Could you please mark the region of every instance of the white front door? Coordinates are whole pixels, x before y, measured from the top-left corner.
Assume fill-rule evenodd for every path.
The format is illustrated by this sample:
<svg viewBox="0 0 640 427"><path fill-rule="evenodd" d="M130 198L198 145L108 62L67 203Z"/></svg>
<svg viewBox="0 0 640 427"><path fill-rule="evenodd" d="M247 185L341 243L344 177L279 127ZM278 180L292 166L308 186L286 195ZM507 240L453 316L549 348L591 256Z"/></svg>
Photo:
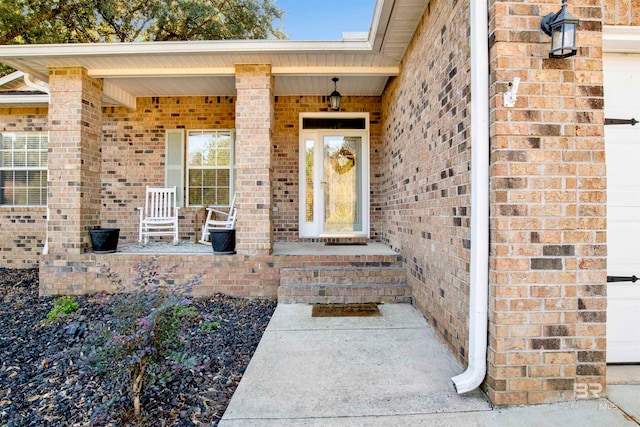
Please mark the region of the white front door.
<svg viewBox="0 0 640 427"><path fill-rule="evenodd" d="M640 276L640 124L605 125L605 134L607 169L607 235L608 247L607 264L608 276ZM625 363L640 362L640 329L638 325L638 316L640 312L640 282L609 282L607 288L607 363ZM640 54L605 54L604 63L605 117L611 119L640 119Z"/></svg>
<svg viewBox="0 0 640 427"><path fill-rule="evenodd" d="M330 113L319 116L314 116L312 121L301 120L300 157L300 237L310 238L327 237L369 237L369 163L368 120L348 120L354 115L335 113ZM356 130L352 127L364 127Z"/></svg>

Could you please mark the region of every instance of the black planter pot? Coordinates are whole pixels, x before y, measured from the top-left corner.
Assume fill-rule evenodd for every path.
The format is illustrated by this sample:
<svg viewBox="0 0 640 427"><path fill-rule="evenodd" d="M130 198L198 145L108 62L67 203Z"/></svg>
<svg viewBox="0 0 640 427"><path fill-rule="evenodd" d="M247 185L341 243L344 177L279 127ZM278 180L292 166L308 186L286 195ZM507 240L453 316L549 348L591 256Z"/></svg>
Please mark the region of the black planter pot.
<svg viewBox="0 0 640 427"><path fill-rule="evenodd" d="M216 254L235 254L235 229L210 229L210 239L212 244L213 252Z"/></svg>
<svg viewBox="0 0 640 427"><path fill-rule="evenodd" d="M116 252L119 236L120 228L101 228L89 230L92 246L94 252L103 254Z"/></svg>

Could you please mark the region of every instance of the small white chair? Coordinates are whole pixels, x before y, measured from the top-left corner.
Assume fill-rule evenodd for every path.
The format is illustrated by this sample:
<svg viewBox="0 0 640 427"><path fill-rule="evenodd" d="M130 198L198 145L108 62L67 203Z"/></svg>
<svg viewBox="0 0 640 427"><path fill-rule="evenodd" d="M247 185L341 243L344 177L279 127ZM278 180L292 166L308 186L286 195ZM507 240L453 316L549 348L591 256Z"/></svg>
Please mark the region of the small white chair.
<svg viewBox="0 0 640 427"><path fill-rule="evenodd" d="M234 193L230 206L224 210L226 208L221 208L207 207L207 216L204 224L202 228L200 243L206 244L210 242L210 236L209 231L212 229L231 229L235 228L237 212L235 205L236 196ZM213 215L215 219L211 219Z"/></svg>
<svg viewBox="0 0 640 427"><path fill-rule="evenodd" d="M178 213L179 209L176 205L176 186L169 188L158 188L146 187L146 193L145 208L139 207L140 215L139 238L139 242L147 244L150 236L173 236L173 244L178 245Z"/></svg>

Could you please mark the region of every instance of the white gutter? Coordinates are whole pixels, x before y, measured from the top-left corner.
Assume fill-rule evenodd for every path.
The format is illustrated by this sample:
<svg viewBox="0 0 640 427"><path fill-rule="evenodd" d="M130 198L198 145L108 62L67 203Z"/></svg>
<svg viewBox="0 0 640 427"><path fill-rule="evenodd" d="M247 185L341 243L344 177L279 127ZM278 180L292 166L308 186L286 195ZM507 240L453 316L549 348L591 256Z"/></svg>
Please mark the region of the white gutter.
<svg viewBox="0 0 640 427"><path fill-rule="evenodd" d="M39 84L34 81L33 76L32 74L28 73L24 73L24 81L27 86L35 90L43 92L47 94L49 94L49 88L48 84L44 83Z"/></svg>
<svg viewBox="0 0 640 427"><path fill-rule="evenodd" d="M468 368L464 373L452 378L454 387L459 394L474 390L483 382L486 374L487 349L488 276L489 236L489 129L488 125L489 105L488 14L488 1L471 1L471 41L471 139L472 143L471 178L471 245L469 331Z"/></svg>
<svg viewBox="0 0 640 427"><path fill-rule="evenodd" d="M0 105L22 104L20 105L29 104L34 104L32 105L41 104L49 104L49 95L4 95L0 97Z"/></svg>

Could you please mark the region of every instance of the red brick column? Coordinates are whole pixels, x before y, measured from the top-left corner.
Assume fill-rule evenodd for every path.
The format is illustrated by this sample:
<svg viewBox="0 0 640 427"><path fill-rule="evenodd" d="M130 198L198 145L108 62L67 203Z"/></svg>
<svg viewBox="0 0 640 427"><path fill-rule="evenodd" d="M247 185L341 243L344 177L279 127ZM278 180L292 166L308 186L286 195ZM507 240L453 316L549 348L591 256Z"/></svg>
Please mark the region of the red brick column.
<svg viewBox="0 0 640 427"><path fill-rule="evenodd" d="M603 85L601 48L602 4L588 0L574 0L568 10L580 20L577 38L579 48L577 56L565 59L549 59L550 38L540 31L540 20L546 14L560 9L561 2L515 2L490 0L491 178L491 238L488 373L486 384L491 401L497 404L539 403L574 399L582 384L605 384L606 266L606 180L604 142ZM516 107L504 108L502 97L515 77L521 78Z"/></svg>
<svg viewBox="0 0 640 427"><path fill-rule="evenodd" d="M236 70L236 87L237 91L236 110L236 185L238 214L236 232L236 250L238 254L251 255L271 254L273 243L272 199L271 183L272 167L272 139L274 110L273 79L270 65L237 65Z"/></svg>
<svg viewBox="0 0 640 427"><path fill-rule="evenodd" d="M51 254L77 254L85 252L90 246L88 230L100 224L100 192L102 108L102 81L90 78L83 68L55 68L50 70L49 82L50 92L49 121L49 164L48 205L50 210L49 233L49 249Z"/></svg>

